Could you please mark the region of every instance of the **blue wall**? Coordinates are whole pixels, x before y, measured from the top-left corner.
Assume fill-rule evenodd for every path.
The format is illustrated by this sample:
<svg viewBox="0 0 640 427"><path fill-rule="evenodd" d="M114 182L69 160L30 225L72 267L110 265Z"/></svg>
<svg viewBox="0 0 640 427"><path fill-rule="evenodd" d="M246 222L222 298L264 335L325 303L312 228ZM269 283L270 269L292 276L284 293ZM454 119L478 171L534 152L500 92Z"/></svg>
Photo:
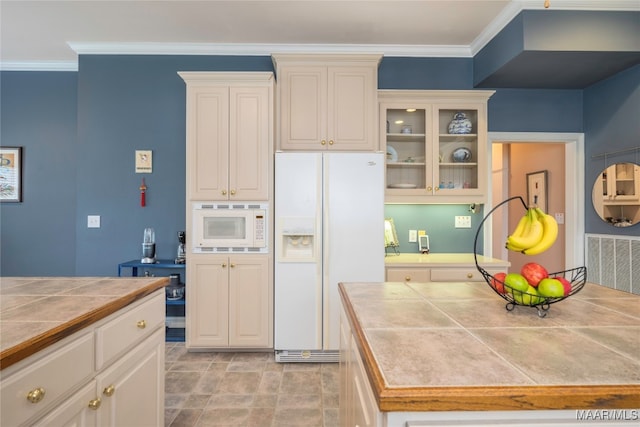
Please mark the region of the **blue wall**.
<svg viewBox="0 0 640 427"><path fill-rule="evenodd" d="M207 56L80 56L78 73L1 72L2 145L25 147L25 202L0 205L2 275L116 275L117 263L140 257L140 245L144 227L155 227L159 258L174 258L177 245L176 232L184 229L184 196L185 196L185 87L177 71L273 71L270 57L207 57ZM589 154L611 149L610 128L630 115L629 101L637 111L639 79L637 67L586 90L499 90L489 101L489 131L585 132ZM473 81L471 59L385 58L380 65L380 89L470 89ZM154 150L153 174L134 174L134 153L137 148ZM456 239L442 238L430 219L424 226L432 237L432 251L449 240L454 241L464 233L475 233L477 221L471 231L449 229ZM616 133L619 144L638 145L637 123ZM143 175L148 186L148 207L141 209L138 188ZM102 215L102 227L100 229L87 229L86 217L93 214ZM467 252L470 240L467 235L458 246L437 251ZM590 171L591 163L587 160L587 195L600 168ZM594 231L596 224L589 219L587 231ZM425 216L435 218L442 214L429 212Z"/></svg>
<svg viewBox="0 0 640 427"><path fill-rule="evenodd" d="M0 203L0 274L38 276L73 275L75 271L76 189L77 146L76 139L77 72L2 72L0 79L0 139L2 146L23 146L23 203Z"/></svg>
<svg viewBox="0 0 640 427"><path fill-rule="evenodd" d="M640 164L640 150L604 157L593 158L593 156L620 151L635 147L640 147L640 65L637 65L606 80L593 85L585 90L584 114L585 120L585 231L589 233L595 233L640 236L640 224L627 228L619 228L613 227L601 220L596 214L592 204L591 192L598 174L608 166L614 163L629 162Z"/></svg>

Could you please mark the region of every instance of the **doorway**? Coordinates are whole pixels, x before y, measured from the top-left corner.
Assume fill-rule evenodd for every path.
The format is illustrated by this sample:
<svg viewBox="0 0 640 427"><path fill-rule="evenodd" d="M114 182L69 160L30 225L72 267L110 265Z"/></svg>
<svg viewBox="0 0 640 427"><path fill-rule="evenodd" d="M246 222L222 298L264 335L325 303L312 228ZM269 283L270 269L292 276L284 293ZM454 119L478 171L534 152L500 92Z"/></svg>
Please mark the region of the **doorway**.
<svg viewBox="0 0 640 427"><path fill-rule="evenodd" d="M495 143L504 147L513 144L525 144L529 146L517 145L529 149L535 144L544 150L544 144L561 144L564 149L564 177L556 177L555 183L564 182L564 212L558 212L552 205L550 214L559 213L564 214L564 270L584 265L584 135L575 133L531 133L509 132L490 132L488 136L490 153ZM509 259L509 255L503 244L509 232L509 215L513 216L513 209L520 209L514 216L521 216L522 210L514 201L494 212L495 217L486 223L484 234L484 253L503 259ZM496 158L490 155L491 179L492 185L489 190L489 205L484 212L488 212L496 205L509 197L509 174L515 172L510 169L510 158L508 150L499 150L501 154Z"/></svg>

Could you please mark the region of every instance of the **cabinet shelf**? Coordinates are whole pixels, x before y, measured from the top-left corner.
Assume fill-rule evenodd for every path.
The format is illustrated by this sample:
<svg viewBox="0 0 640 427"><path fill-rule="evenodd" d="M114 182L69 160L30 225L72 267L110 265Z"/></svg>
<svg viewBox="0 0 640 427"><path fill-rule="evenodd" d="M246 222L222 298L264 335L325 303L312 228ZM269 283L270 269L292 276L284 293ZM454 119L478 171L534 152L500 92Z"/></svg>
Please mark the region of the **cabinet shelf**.
<svg viewBox="0 0 640 427"><path fill-rule="evenodd" d="M387 165L389 167L414 167L418 166L423 167L427 164L423 162L388 162Z"/></svg>

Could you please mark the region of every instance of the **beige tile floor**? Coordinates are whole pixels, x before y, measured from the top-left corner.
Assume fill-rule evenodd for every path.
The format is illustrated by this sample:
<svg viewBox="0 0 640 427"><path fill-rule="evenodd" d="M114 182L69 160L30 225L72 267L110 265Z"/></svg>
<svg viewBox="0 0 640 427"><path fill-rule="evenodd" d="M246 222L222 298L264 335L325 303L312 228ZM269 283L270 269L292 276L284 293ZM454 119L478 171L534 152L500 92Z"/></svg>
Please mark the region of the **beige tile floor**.
<svg viewBox="0 0 640 427"><path fill-rule="evenodd" d="M339 373L338 363L275 363L274 353L207 352L199 353L187 352L183 343L166 343L165 390L165 426L180 427L228 426L265 427L297 426L312 427L334 427L338 425Z"/></svg>

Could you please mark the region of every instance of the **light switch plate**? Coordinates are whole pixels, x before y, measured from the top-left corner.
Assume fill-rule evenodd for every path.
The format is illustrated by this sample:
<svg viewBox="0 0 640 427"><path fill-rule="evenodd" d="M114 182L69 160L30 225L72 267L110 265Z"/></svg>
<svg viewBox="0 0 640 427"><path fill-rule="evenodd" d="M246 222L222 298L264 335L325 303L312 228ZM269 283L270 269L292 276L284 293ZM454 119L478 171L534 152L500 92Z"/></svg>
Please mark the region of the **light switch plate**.
<svg viewBox="0 0 640 427"><path fill-rule="evenodd" d="M471 228L471 216L455 216L455 228Z"/></svg>
<svg viewBox="0 0 640 427"><path fill-rule="evenodd" d="M409 241L410 243L414 243L417 242L417 230L409 230Z"/></svg>
<svg viewBox="0 0 640 427"><path fill-rule="evenodd" d="M87 227L90 228L100 228L100 216L98 215L88 215L87 220Z"/></svg>

